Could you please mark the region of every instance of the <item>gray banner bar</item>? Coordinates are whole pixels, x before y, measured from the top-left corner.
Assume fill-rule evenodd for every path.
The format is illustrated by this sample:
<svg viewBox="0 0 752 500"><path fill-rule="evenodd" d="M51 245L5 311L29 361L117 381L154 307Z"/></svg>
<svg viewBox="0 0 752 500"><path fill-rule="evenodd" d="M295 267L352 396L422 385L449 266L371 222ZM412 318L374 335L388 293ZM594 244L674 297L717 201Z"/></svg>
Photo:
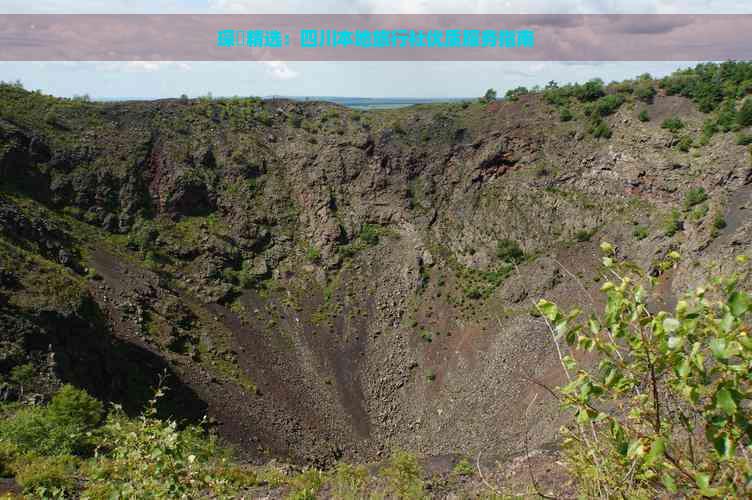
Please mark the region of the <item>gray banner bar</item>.
<svg viewBox="0 0 752 500"><path fill-rule="evenodd" d="M686 61L752 59L752 15L300 15L0 15L0 61L239 61L265 60L394 61L399 60L444 61L494 60L557 61Z"/></svg>

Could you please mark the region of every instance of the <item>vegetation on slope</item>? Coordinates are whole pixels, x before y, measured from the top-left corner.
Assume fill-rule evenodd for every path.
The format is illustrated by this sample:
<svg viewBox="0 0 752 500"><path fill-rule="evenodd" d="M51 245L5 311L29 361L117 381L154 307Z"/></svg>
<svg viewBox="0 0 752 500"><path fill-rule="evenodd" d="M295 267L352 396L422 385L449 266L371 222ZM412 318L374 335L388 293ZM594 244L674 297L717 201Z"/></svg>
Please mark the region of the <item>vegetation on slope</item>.
<svg viewBox="0 0 752 500"><path fill-rule="evenodd" d="M53 327L94 305L88 291L103 277L70 261L87 264L92 242L154 274L162 303L149 303L137 334L185 364L201 364L221 382L239 380L251 395L258 391L244 376L233 349L223 346L224 328L214 315L186 300L195 294L213 305L228 305L239 316L263 313L238 299L254 287L262 296L272 285L287 293L296 313L301 309L290 292L302 257L313 271L352 271L399 238L392 226L352 216L346 209L355 198L330 186L330 197L310 202L337 220L330 252L298 225L301 209L287 192L281 166L264 139L294 145L311 157L344 147L385 155L379 170L410 170L406 202L413 222L423 211L434 219L440 187L426 182L418 168L429 150L453 144L459 152L480 148L478 186L494 178L525 177L542 188L529 193L519 208L526 209L550 195L558 209L570 195L580 209L605 211L606 204L559 182L559 164L525 163L506 154L535 143L522 142L496 152L487 125L498 126L494 91L480 102L436 105L371 114L286 103L287 111L259 99L207 99L126 106L54 98L13 85L0 85L0 170L31 176L37 168L57 191L51 195L32 181L8 207L8 220L22 219L9 207L20 202L43 213L24 224L34 229L39 218L76 234L69 245L55 243L72 234L0 240L2 300L21 313L48 321L53 314L74 305ZM616 284L606 284L607 313L581 330L569 329L574 319L545 302L538 309L573 346L599 352L600 372L561 358L573 381L560 397L578 415L565 442L571 472L585 495L643 494L744 495L749 472L746 459L748 404L746 343L748 295L721 282L666 313L649 312L638 272L631 282L620 280L635 269L607 256L606 266L620 277ZM3 389L22 402L4 406L0 429L1 471L13 476L29 495L164 496L233 495L260 482L284 484L296 498L314 498L322 488L356 498L377 490L411 498L430 495L413 456L398 454L376 481L357 467L342 465L327 472L311 469L291 475L233 465L228 455L202 427L181 427L173 419L157 419L152 405L135 420L114 408L106 412L99 403L72 387L65 387L46 405L26 399L31 379L44 371L46 340L30 365L23 345L1 360ZM655 115L657 123L648 129L667 136L670 154L688 153L718 132L736 131L739 146L750 142L744 129L752 124L750 63L700 65L657 81L646 75L621 83L591 82L533 89L537 99L526 99L527 89L517 88L508 95L522 109L545 102L537 111L556 111L570 137L604 139L622 133L612 115L633 109L642 123L651 121L644 107L660 93L690 97L707 115L699 142L686 135L699 129L696 117ZM478 320L478 305L493 296L515 270L552 247L529 245L534 224L513 235L491 220L477 221L493 229L460 241L465 251L449 244L420 258L418 279L431 309L427 289L456 299L469 320ZM636 242L661 241L673 245L697 225L715 235L726 226L715 185L677 188L661 235L650 219L636 220L629 230ZM553 242L586 245L602 227L595 217L573 231L543 235ZM341 306L331 299L338 282L330 278L324 287L321 323L334 324ZM125 169L166 174L162 191L133 183ZM454 325L441 332L421 326L421 348L438 350ZM87 338L107 338L98 310L92 312ZM420 369L437 392L443 376L439 365ZM343 168L325 182L346 185L359 174ZM476 249L491 251L487 268L473 267ZM265 327L276 334L281 317L274 312ZM39 157L32 163L18 160L26 152ZM306 163L305 172L313 174L324 167ZM141 135L120 137L119 127ZM223 140L205 139L218 129ZM459 170L476 168L457 159ZM401 155L409 157L408 167L400 166ZM113 142L91 139L99 133ZM499 204L498 192L488 198Z"/></svg>
<svg viewBox="0 0 752 500"><path fill-rule="evenodd" d="M556 339L562 338L573 349L595 353L596 364L578 363L571 354L559 356L568 381L560 390L561 402L573 415L572 424L562 430L562 437L570 471L584 497L606 497L653 498L677 495L681 497L749 497L752 478L750 410L752 395L752 341L749 337L752 297L736 287L747 272L711 282L708 286L696 288L671 311L652 312L644 274L638 267L617 258L614 246L604 242L604 266L616 280L604 283L601 289L607 298L603 314L579 322L580 310L562 311L554 304L542 299L537 305ZM669 268L678 261L679 255L672 251L664 264ZM741 255L738 263L746 265L748 258Z"/></svg>

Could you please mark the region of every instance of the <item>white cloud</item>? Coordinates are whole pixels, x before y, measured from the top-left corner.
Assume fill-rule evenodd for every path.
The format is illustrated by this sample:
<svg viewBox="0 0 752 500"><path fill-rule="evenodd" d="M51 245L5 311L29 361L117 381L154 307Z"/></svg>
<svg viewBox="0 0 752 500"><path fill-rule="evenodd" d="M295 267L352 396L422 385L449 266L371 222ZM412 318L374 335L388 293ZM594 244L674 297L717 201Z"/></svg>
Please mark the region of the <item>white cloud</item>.
<svg viewBox="0 0 752 500"><path fill-rule="evenodd" d="M532 63L528 68L528 72L529 71L532 73L539 73L546 69L546 64L542 62Z"/></svg>
<svg viewBox="0 0 752 500"><path fill-rule="evenodd" d="M134 73L153 73L165 70L172 69L182 71L190 71L192 67L190 63L178 61L42 61L40 62L31 62L35 66L51 70L84 71L121 72Z"/></svg>
<svg viewBox="0 0 752 500"><path fill-rule="evenodd" d="M188 63L171 61L129 61L125 62L119 63L120 69L116 66L115 70L119 69L123 71L136 72L155 72L167 69L176 69L182 71L190 71L191 67Z"/></svg>
<svg viewBox="0 0 752 500"><path fill-rule="evenodd" d="M266 66L266 73L274 79L283 81L290 80L297 78L300 74L291 68L283 61L265 61L261 62Z"/></svg>

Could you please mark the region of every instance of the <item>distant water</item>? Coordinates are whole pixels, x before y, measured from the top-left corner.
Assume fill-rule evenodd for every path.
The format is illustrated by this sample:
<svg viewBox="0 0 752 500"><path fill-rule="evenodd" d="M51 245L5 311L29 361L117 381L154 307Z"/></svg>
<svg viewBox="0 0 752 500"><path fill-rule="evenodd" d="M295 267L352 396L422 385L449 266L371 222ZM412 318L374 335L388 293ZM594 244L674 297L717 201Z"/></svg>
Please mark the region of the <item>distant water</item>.
<svg viewBox="0 0 752 500"><path fill-rule="evenodd" d="M323 101L330 102L356 109L367 110L399 108L418 104L441 103L445 103L463 101L469 100L469 98L369 98L347 97L321 96L307 96L303 97L289 97L290 99L302 101Z"/></svg>

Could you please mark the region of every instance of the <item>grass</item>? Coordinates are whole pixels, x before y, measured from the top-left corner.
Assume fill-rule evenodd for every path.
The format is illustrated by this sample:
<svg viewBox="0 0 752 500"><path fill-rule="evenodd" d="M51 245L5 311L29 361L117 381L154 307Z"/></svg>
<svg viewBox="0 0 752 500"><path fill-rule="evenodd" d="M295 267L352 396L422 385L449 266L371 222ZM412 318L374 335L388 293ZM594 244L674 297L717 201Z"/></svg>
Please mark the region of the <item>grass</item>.
<svg viewBox="0 0 752 500"><path fill-rule="evenodd" d="M649 229L645 226L638 225L634 229L632 234L635 239L639 241L644 239L648 237L649 233Z"/></svg>
<svg viewBox="0 0 752 500"><path fill-rule="evenodd" d="M684 198L684 206L688 209L702 203L708 199L707 193L703 187L695 187L686 192Z"/></svg>
<svg viewBox="0 0 752 500"><path fill-rule="evenodd" d="M677 210L672 210L670 214L666 220L664 226L664 234L668 237L672 237L677 233L683 230L683 223L680 212Z"/></svg>

